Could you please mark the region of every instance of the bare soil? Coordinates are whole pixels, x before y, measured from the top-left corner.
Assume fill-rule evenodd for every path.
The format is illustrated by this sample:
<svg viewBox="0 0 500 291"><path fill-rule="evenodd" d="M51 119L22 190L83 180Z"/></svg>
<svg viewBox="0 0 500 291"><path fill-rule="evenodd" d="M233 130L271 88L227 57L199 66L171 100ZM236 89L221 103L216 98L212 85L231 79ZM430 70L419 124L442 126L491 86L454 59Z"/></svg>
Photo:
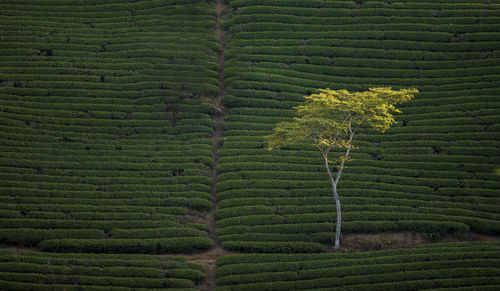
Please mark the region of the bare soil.
<svg viewBox="0 0 500 291"><path fill-rule="evenodd" d="M28 247L22 247L9 244L0 244L0 249L5 250L9 250L13 251L17 254L19 254L23 252L40 252L41 250L36 248Z"/></svg>
<svg viewBox="0 0 500 291"><path fill-rule="evenodd" d="M185 255L185 257L192 262L201 264L205 267L207 271L207 275L206 280L196 287L199 289L205 291L210 291L215 289L216 275L215 277L216 271L216 260L223 256L229 255L234 253L224 250L220 245L216 245L205 252L197 254L189 255Z"/></svg>
<svg viewBox="0 0 500 291"><path fill-rule="evenodd" d="M449 242L483 241L500 241L500 236L482 235L484 234L470 233L462 234L459 236L448 234L436 237L430 237L429 235L409 232L386 232L388 233L366 234L348 234L342 235L341 242L339 250L335 250L331 247L327 247L327 252L342 252L363 251L367 251L402 248L411 248L430 243Z"/></svg>

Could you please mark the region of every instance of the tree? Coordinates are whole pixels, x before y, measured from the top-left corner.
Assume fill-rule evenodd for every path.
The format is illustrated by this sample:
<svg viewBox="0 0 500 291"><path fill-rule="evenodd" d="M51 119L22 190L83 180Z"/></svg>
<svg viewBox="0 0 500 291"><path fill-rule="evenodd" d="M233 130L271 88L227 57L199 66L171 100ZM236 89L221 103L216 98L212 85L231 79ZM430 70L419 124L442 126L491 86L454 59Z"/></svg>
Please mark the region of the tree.
<svg viewBox="0 0 500 291"><path fill-rule="evenodd" d="M392 114L394 112L402 113L394 105L409 101L418 93L418 89L403 89L396 91L388 87L371 88L364 92L350 92L346 90L319 89L319 93L305 96L305 105L295 107L298 116L290 122L281 122L276 125L272 134L266 137L268 144L268 150L277 149L284 145L297 143L303 141L309 142L319 150L323 158L325 168L331 182L332 190L336 205L337 217L334 249L338 249L340 241L341 221L341 213L340 200L337 191L337 186L343 171L345 163L348 159L350 151L354 149L353 142L353 137L362 126L368 126L383 132L396 122ZM329 152L336 147L337 156L334 160L329 160Z"/></svg>

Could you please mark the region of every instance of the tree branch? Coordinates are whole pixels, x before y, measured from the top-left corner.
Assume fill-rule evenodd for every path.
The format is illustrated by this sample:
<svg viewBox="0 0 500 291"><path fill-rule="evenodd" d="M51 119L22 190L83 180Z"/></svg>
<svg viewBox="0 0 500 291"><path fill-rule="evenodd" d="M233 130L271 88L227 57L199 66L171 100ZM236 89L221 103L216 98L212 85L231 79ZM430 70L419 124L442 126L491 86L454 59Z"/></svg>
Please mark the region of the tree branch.
<svg viewBox="0 0 500 291"><path fill-rule="evenodd" d="M350 134L347 148L344 156L341 160L341 163L338 169L335 179L335 184L337 184L340 179L343 169L345 161L347 160L349 154L352 147L352 140L355 133L355 131L351 131L351 129L350 130ZM351 127L349 123L349 128L351 128Z"/></svg>
<svg viewBox="0 0 500 291"><path fill-rule="evenodd" d="M350 114L345 113L346 115L344 119L341 124L340 128L338 129L337 130L334 138L329 140L331 141L329 142L336 142L340 134L341 130L342 127L350 116ZM327 148L326 153L327 153L332 149L334 145L332 144Z"/></svg>
<svg viewBox="0 0 500 291"><path fill-rule="evenodd" d="M324 161L325 167L330 180L332 183L332 187L336 188L336 184L330 169L328 161L328 153L322 150L321 151Z"/></svg>

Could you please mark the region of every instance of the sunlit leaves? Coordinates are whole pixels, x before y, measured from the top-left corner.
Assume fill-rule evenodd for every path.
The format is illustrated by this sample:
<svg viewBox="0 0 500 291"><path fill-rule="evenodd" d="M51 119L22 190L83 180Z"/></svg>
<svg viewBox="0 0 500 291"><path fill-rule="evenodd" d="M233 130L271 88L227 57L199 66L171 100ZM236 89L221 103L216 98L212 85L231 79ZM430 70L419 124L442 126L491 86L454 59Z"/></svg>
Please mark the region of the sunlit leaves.
<svg viewBox="0 0 500 291"><path fill-rule="evenodd" d="M321 150L327 151L333 147L346 148L353 146L349 138L361 125L366 124L383 132L396 123L392 113L401 113L394 105L411 100L418 89L409 89L393 90L389 87L380 87L378 88L371 88L367 91L361 92L351 92L344 90L318 89L319 93L305 96L305 104L295 107L299 116L292 121L279 123L275 128L273 134L267 136L268 144L268 149L278 148L283 145L296 143L305 140L309 141Z"/></svg>

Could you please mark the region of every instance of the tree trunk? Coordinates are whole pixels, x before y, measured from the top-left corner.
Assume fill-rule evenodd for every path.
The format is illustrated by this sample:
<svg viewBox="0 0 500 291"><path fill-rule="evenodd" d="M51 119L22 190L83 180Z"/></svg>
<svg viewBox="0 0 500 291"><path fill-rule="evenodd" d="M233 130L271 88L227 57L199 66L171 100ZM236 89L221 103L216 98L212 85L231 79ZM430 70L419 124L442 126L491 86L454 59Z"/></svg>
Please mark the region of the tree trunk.
<svg viewBox="0 0 500 291"><path fill-rule="evenodd" d="M341 212L340 201L339 196L336 189L337 187L337 183L333 177L330 170L328 163L328 159L326 154L323 154L326 170L327 172L332 185L332 190L333 194L336 204L336 209L337 217L335 234L335 238L334 249L338 249L339 247L340 242L341 220Z"/></svg>
<svg viewBox="0 0 500 291"><path fill-rule="evenodd" d="M336 205L337 218L336 225L335 236L335 240L334 249L338 249L339 247L340 242L341 222L341 212L340 201L339 196L336 189L336 184L332 183L332 188Z"/></svg>

